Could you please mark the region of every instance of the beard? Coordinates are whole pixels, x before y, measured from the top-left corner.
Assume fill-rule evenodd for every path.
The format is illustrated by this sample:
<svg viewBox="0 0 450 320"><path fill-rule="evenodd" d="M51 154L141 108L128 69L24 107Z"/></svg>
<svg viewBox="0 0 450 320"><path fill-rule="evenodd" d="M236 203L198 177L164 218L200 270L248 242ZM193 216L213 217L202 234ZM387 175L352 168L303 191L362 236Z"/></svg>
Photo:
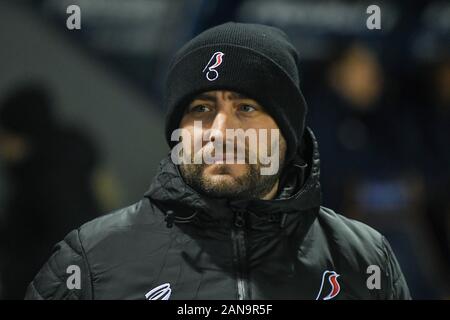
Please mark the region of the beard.
<svg viewBox="0 0 450 320"><path fill-rule="evenodd" d="M246 164L239 165L244 167L244 172L237 176L231 176L232 169L230 164L215 164L214 175L209 175L205 173L206 169L211 165L205 164L182 164L179 166L181 175L186 183L199 193L204 194L212 198L225 198L234 200L253 199L261 199L271 191L279 180L284 164L284 159L286 146L284 141L282 142L279 163L279 169L276 174L268 175L262 175L261 172L262 165L258 162L257 164L248 164L248 152L246 152ZM225 174L227 178L223 178Z"/></svg>

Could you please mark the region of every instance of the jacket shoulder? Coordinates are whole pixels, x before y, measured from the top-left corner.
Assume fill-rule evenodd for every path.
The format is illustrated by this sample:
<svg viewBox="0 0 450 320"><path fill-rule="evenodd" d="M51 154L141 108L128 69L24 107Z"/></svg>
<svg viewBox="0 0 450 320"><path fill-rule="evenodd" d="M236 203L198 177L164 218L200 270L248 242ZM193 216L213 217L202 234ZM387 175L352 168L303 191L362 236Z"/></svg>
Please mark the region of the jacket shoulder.
<svg viewBox="0 0 450 320"><path fill-rule="evenodd" d="M161 215L155 214L155 207L146 198L136 203L90 221L70 233L54 247L52 255L35 277L28 287L25 299L94 299L93 282L97 281L96 276L112 266L119 265L133 257L138 250L133 250L137 247L139 249L151 247L166 239L153 237L154 241L148 241L148 234L155 235L158 231L162 234L165 224ZM72 274L78 274L80 281L73 289L70 283Z"/></svg>
<svg viewBox="0 0 450 320"><path fill-rule="evenodd" d="M159 226L163 221L162 216L155 215L155 208L149 200L145 198L136 203L109 213L85 223L79 228L80 240L85 250L88 251L102 242L118 235L122 235L133 230L146 229L152 226Z"/></svg>
<svg viewBox="0 0 450 320"><path fill-rule="evenodd" d="M91 285L89 277L80 277L79 282L71 284L77 288L82 286L85 290L71 290L71 285L69 281L70 274L89 274L88 268L85 261L83 248L80 241L78 230L74 230L68 234L65 238L54 246L51 256L43 266L29 285L24 299L31 300L64 299L90 299Z"/></svg>
<svg viewBox="0 0 450 320"><path fill-rule="evenodd" d="M316 232L321 234L321 238L326 239L327 247L335 264L351 273L356 277L362 276L367 276L374 267L380 270L383 278L382 291L381 297L388 299L411 299L409 290L399 264L391 247L388 241L381 233L369 226L363 223L343 216L326 207L321 207L318 215Z"/></svg>
<svg viewBox="0 0 450 320"><path fill-rule="evenodd" d="M341 253L339 261L355 268L359 268L363 266L376 265L385 265L387 260L385 241L384 236L379 232L373 228L361 222L345 217L326 207L321 207L318 216L316 224L316 231L320 236L328 245L332 254Z"/></svg>
<svg viewBox="0 0 450 320"><path fill-rule="evenodd" d="M319 212L318 219L320 225L331 235L333 239L341 245L355 250L362 249L365 251L370 248L380 253L384 250L384 236L379 232L373 228L359 221L345 217L326 207L321 207Z"/></svg>

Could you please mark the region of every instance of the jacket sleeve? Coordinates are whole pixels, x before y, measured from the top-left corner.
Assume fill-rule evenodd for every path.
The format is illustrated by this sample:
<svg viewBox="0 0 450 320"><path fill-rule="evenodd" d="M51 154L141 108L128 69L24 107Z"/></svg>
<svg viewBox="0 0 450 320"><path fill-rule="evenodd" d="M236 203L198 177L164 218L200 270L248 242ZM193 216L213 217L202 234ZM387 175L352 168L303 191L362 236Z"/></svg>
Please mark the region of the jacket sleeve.
<svg viewBox="0 0 450 320"><path fill-rule="evenodd" d="M63 241L59 242L54 248L51 256L38 273L29 285L25 297L26 300L69 300L92 299L92 294L91 277L88 264L85 255L79 236L78 230L74 230L65 237Z"/></svg>
<svg viewBox="0 0 450 320"><path fill-rule="evenodd" d="M390 245L388 241L383 237L383 244L385 251L387 262L386 260L387 266L388 286L386 298L392 300L411 300L411 297L408 286L399 264Z"/></svg>

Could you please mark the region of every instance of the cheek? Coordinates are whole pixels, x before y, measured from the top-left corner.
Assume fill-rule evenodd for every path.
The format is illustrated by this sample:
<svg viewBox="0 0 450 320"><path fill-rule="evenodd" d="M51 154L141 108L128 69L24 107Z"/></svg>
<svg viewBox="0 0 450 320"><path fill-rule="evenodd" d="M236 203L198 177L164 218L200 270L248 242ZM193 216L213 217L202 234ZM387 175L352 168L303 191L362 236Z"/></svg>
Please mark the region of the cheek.
<svg viewBox="0 0 450 320"><path fill-rule="evenodd" d="M286 140L284 138L280 133L279 143L280 147L280 159L282 159L284 160L286 154L287 148Z"/></svg>
<svg viewBox="0 0 450 320"><path fill-rule="evenodd" d="M185 154L190 155L197 154L201 153L203 148L207 142L204 141L204 136L206 132L202 127L196 127L193 125L189 125L181 127L182 131L182 146Z"/></svg>
<svg viewBox="0 0 450 320"><path fill-rule="evenodd" d="M261 123L257 123L259 127L254 127L251 129L256 129L257 143L255 150L256 152L260 151L264 153L272 154L277 151L282 152L283 150L281 142L283 139L281 131L273 120L270 118L262 127ZM248 129L252 128L249 125Z"/></svg>
<svg viewBox="0 0 450 320"><path fill-rule="evenodd" d="M181 141L183 149L183 151L187 153L191 153L194 141L194 127L192 126L187 125L183 125L179 128L181 131Z"/></svg>
<svg viewBox="0 0 450 320"><path fill-rule="evenodd" d="M193 123L194 123L190 118L188 114L185 114L180 121L179 127L182 129L191 130L189 129L193 127Z"/></svg>
<svg viewBox="0 0 450 320"><path fill-rule="evenodd" d="M267 147L271 155L272 154L276 153L280 155L278 156L283 156L285 152L286 148L284 138L280 129L274 119L268 116L265 122L265 128L267 128L267 137L266 141Z"/></svg>

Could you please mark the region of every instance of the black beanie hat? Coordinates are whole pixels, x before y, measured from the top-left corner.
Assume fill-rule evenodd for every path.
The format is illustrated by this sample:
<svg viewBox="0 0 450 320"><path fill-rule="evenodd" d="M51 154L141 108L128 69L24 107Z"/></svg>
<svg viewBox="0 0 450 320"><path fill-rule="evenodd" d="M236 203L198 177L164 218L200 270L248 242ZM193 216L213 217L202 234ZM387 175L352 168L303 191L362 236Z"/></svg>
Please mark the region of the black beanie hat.
<svg viewBox="0 0 450 320"><path fill-rule="evenodd" d="M166 105L168 110L166 120L166 138L171 148L177 143L171 140L171 133L178 128L186 106L195 95L205 91L218 90L228 90L237 92L245 95L261 104L277 123L287 143L286 163L293 159L299 146L304 129L307 107L299 85L298 60L298 53L283 31L270 26L229 22L209 29L200 34L191 40L178 51L172 61L168 74L166 86Z"/></svg>

